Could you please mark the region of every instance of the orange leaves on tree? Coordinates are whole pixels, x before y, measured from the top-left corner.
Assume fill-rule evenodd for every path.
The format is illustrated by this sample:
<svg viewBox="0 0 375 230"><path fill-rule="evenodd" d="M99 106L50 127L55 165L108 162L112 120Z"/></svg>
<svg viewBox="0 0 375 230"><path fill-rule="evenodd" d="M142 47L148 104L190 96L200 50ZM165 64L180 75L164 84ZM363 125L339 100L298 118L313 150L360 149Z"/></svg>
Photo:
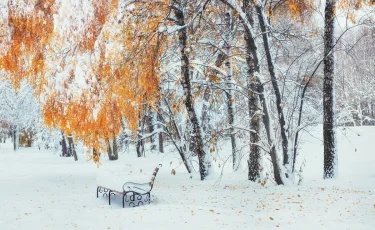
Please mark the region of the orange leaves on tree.
<svg viewBox="0 0 375 230"><path fill-rule="evenodd" d="M106 23L109 16L115 9L117 9L118 4L118 0L99 0L95 1L91 1L94 9L93 18L88 24L82 39L80 43L80 48L84 51L93 50L94 48L95 43L97 40L105 23Z"/></svg>
<svg viewBox="0 0 375 230"><path fill-rule="evenodd" d="M287 3L289 9L291 13L291 15L296 15L300 16L304 13L311 10L313 6L313 1L309 0L288 0Z"/></svg>
<svg viewBox="0 0 375 230"><path fill-rule="evenodd" d="M38 80L37 77L43 77L42 71L43 72L45 65L43 53L44 50L49 41L50 37L53 32L54 23L53 18L53 12L54 0L41 0L37 1L30 1L26 2L20 1L9 1L8 6L8 25L10 33L10 39L7 43L7 48L4 55L0 56L0 67L8 72L7 77L17 88L22 80L26 79L33 83Z"/></svg>
<svg viewBox="0 0 375 230"><path fill-rule="evenodd" d="M166 39L158 30L163 17L168 13L169 1L151 1L135 2L133 9L127 9L123 18L119 22L115 17L115 12L118 8L118 0L100 0L91 2L93 11L84 21L83 28L73 23L67 28L54 31L54 18L61 18L54 0L41 0L23 1L9 1L8 8L7 29L9 40L1 44L5 47L0 54L0 67L9 73L9 80L16 86L25 78L36 88L43 89L48 87L48 91L38 91L39 95L43 93L43 107L42 112L46 125L58 128L68 135L72 135L77 139L84 140L86 146L93 148L98 152L106 150L102 140L113 138L118 135L125 122L132 130L136 130L139 114L146 108L152 107L158 101L160 74L160 57L166 44ZM77 91L77 68L81 69L79 78L84 78L86 85ZM51 69L47 69L47 63L53 63ZM79 29L79 34L68 32ZM80 56L89 57L88 61ZM98 161L99 157L95 157L94 161ZM86 65L80 67L76 65Z"/></svg>

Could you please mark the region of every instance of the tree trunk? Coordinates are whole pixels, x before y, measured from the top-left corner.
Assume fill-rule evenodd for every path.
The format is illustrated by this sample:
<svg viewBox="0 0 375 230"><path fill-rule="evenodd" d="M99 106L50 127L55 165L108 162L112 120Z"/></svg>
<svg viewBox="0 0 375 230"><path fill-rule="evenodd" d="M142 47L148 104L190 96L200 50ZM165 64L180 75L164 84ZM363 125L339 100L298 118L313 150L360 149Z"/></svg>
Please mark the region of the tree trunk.
<svg viewBox="0 0 375 230"><path fill-rule="evenodd" d="M227 101L228 119L229 129L229 133L231 141L232 150L233 166L232 164L233 171L237 171L240 163L240 156L237 150L237 146L235 134L235 129L233 128L235 117L234 118L233 86L233 69L231 65L230 59L231 53L231 48L230 41L232 40L232 36L233 21L231 13L228 11L225 15L225 19L224 37L225 39L223 49L225 50L226 54L225 67L227 75L226 78L227 87L228 89L226 93Z"/></svg>
<svg viewBox="0 0 375 230"><path fill-rule="evenodd" d="M260 28L262 33L263 43L265 51L268 66L269 74L270 72L271 81L275 95L276 101L276 106L278 113L278 118L281 137L282 142L283 158L283 165L289 164L288 145L288 140L286 128L286 124L282 107L282 101L281 94L279 89L275 72L274 64L272 58L269 43L268 33L263 8L258 1L253 0L258 16Z"/></svg>
<svg viewBox="0 0 375 230"><path fill-rule="evenodd" d="M268 141L268 145L270 146L270 150L271 161L273 166L273 170L275 182L279 185L282 185L283 183L281 176L281 172L277 157L277 153L274 141L273 141L271 133L271 122L269 112L267 106L266 100L264 94L264 90L263 86L259 80L258 87L259 85L259 95L260 101L263 107L263 123L265 127L267 137Z"/></svg>
<svg viewBox="0 0 375 230"><path fill-rule="evenodd" d="M13 141L13 145L14 151L17 151L19 148L19 135L17 131L17 126L13 126L12 133Z"/></svg>
<svg viewBox="0 0 375 230"><path fill-rule="evenodd" d="M199 163L199 168L201 180L203 180L209 175L211 167L211 162L209 156L204 151L203 146L203 142L200 127L197 116L195 111L190 80L190 67L189 58L187 52L187 40L188 38L184 12L178 8L179 6L174 6L175 15L177 20L177 24L183 28L179 30L179 38L181 57L181 66L182 84L184 91L184 100L188 115L193 127L194 138L195 138L198 157Z"/></svg>
<svg viewBox="0 0 375 230"><path fill-rule="evenodd" d="M137 141L136 148L137 156L139 157L143 157L144 155L144 140L142 139L143 135L143 131L142 124L143 124L141 114L139 114L138 121L138 128Z"/></svg>
<svg viewBox="0 0 375 230"><path fill-rule="evenodd" d="M154 119L155 113L151 111L149 113L149 120L148 118L149 124L149 131L152 135L150 136L151 150L152 151L154 152L157 149L155 134L152 133L156 130L155 129Z"/></svg>
<svg viewBox="0 0 375 230"><path fill-rule="evenodd" d="M336 148L336 137L334 115L335 102L334 101L334 54L333 50L334 46L334 25L336 5L336 0L327 0L325 8L325 21L324 44L324 66L323 111L323 128L324 150L324 179L333 178L337 176L338 158Z"/></svg>
<svg viewBox="0 0 375 230"><path fill-rule="evenodd" d="M69 134L68 139L69 147L70 155L73 155L74 156L74 160L77 161L78 161L78 157L76 153L75 148L73 141L73 137L70 135Z"/></svg>
<svg viewBox="0 0 375 230"><path fill-rule="evenodd" d="M159 131L158 133L158 143L159 151L160 153L164 153L164 146L163 133ZM158 123L158 128L159 130L161 129L161 125L160 124L162 121L163 120L161 116L160 111L157 114L157 120L159 124Z"/></svg>
<svg viewBox="0 0 375 230"><path fill-rule="evenodd" d="M257 75L259 71L259 61L257 51L257 47L253 36L249 28L244 24L245 28L244 38L246 46L246 61L248 69L247 78L246 77L248 92L248 106L251 132L250 133L250 151L248 165L248 179L255 182L260 178L260 172L261 164L260 160L261 154L261 149L259 144L260 122L261 120L260 113L258 112L260 104L259 101L259 94L258 89L260 81ZM250 1L246 0L248 1L244 1L244 12L246 12L246 16L249 23L253 24L253 19L250 11L248 6Z"/></svg>
<svg viewBox="0 0 375 230"><path fill-rule="evenodd" d="M68 149L65 136L64 132L61 132L62 136L62 142L61 140L62 148L62 156L65 157L69 157Z"/></svg>
<svg viewBox="0 0 375 230"><path fill-rule="evenodd" d="M112 160L118 160L118 150L116 137L113 138L112 154Z"/></svg>
<svg viewBox="0 0 375 230"><path fill-rule="evenodd" d="M108 158L110 160L112 160L113 154L110 141L108 136L106 139L107 146L107 150Z"/></svg>

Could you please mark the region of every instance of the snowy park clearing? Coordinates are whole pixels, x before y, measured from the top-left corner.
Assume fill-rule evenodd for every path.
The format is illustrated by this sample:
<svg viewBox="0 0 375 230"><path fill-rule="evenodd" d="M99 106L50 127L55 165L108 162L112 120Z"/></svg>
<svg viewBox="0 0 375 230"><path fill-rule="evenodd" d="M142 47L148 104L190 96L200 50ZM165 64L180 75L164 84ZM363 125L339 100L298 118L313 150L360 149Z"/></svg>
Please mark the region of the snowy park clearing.
<svg viewBox="0 0 375 230"><path fill-rule="evenodd" d="M12 150L11 142L0 145L0 230L21 229L56 229L60 230L75 229L249 229L375 229L375 127L370 127L338 129L339 170L339 180L322 180L323 148L319 132L313 132L313 137L306 133L301 153L306 161L303 184L299 186L278 186L268 183L264 186L246 180L246 170L237 173L225 172L222 179L218 181L220 174L218 170L212 179L201 182L197 176L191 180L182 165L176 169L176 175L171 175L171 169L177 166L175 154L166 154L160 155L148 154L147 161L159 162L163 163L155 182L154 188L151 194L151 204L133 208L122 208L121 196L114 196L109 207L107 197L96 198L97 179L105 168L120 168L138 160L132 152L121 154L117 163L104 160L99 168L92 162L86 162L81 154L79 162L74 162L72 158L62 158L53 153L32 148L23 148L16 152ZM138 168L133 174L141 173Z"/></svg>

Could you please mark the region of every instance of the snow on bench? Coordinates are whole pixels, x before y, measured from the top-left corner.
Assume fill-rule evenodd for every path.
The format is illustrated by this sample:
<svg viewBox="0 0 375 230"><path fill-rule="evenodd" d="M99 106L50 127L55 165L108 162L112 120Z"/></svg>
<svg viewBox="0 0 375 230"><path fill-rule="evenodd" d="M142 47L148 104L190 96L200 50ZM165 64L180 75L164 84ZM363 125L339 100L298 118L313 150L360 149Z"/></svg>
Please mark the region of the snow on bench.
<svg viewBox="0 0 375 230"><path fill-rule="evenodd" d="M145 203L150 203L151 198L150 193L153 187L155 179L159 169L162 165L160 163L158 167L154 167L154 164L131 166L133 165L125 165L127 166L113 164L99 170L97 177L97 197L99 197L99 193L103 193L103 196L108 196L109 200L109 205L111 205L111 195L120 194L122 195L123 207L125 207L125 202L133 207L141 205Z"/></svg>

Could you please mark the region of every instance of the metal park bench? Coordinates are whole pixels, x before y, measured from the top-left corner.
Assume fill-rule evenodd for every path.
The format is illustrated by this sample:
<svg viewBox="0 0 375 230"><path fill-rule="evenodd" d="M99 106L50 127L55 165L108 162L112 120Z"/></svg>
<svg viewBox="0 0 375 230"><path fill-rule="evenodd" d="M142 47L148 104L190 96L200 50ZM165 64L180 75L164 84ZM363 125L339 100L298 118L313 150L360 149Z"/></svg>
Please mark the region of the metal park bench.
<svg viewBox="0 0 375 230"><path fill-rule="evenodd" d="M109 200L109 205L111 205L111 195L122 194L123 208L125 207L125 202L129 203L129 207L134 207L142 205L145 203L150 203L151 199L150 194L154 184L155 179L160 167L163 165L159 164L155 169L152 175L150 182L146 183L127 182L123 184L122 189L124 191L119 191L119 189L114 189L109 186L97 185L97 197L99 197L99 193L103 193L103 196L108 196Z"/></svg>

